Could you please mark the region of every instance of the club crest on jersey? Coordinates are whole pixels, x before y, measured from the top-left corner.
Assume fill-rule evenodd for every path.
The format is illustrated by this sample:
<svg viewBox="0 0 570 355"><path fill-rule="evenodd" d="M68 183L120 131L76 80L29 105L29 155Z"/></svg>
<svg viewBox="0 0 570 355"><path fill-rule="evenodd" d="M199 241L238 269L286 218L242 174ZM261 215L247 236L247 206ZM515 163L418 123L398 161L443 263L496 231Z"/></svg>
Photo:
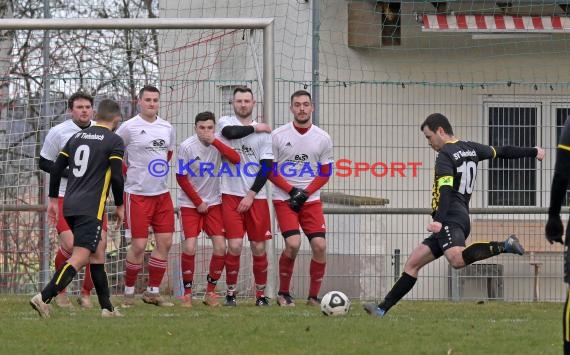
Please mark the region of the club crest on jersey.
<svg viewBox="0 0 570 355"><path fill-rule="evenodd" d="M155 139L147 143L148 144L145 148L145 150L149 151L162 152L167 150L167 144L166 140L162 139Z"/></svg>
<svg viewBox="0 0 570 355"><path fill-rule="evenodd" d="M286 162L295 164L296 165L303 165L309 158L309 156L307 154L303 153L301 154L296 154L293 159L287 159Z"/></svg>
<svg viewBox="0 0 570 355"><path fill-rule="evenodd" d="M151 144L154 147L165 147L166 145L166 141L163 139L156 139L152 141Z"/></svg>
<svg viewBox="0 0 570 355"><path fill-rule="evenodd" d="M238 151L244 154L244 155L253 156L255 155L253 148L247 146L242 144L241 148L235 149Z"/></svg>

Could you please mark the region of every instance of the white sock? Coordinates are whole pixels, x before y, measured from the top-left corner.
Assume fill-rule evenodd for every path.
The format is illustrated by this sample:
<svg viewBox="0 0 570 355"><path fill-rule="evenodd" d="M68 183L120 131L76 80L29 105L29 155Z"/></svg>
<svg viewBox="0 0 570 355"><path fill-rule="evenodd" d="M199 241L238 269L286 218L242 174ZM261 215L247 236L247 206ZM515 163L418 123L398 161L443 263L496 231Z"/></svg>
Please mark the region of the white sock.
<svg viewBox="0 0 570 355"><path fill-rule="evenodd" d="M135 287L134 286L130 287L126 286L125 287L124 293L126 294L130 294L128 295L134 294L135 290Z"/></svg>
<svg viewBox="0 0 570 355"><path fill-rule="evenodd" d="M159 293L160 291L159 292L159 287L147 287L147 291L151 293Z"/></svg>

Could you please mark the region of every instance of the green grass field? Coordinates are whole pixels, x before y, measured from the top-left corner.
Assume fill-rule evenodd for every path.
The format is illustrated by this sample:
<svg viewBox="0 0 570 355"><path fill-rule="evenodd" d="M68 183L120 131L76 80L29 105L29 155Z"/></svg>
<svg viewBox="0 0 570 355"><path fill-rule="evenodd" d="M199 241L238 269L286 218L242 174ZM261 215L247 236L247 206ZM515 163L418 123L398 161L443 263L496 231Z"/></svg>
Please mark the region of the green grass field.
<svg viewBox="0 0 570 355"><path fill-rule="evenodd" d="M85 310L77 308L71 311L59 309L54 305L51 319L41 319L28 304L28 296L0 296L0 354L122 354L401 354L561 354L561 322L563 305L559 303L515 303L489 302L482 304L471 302L401 302L383 319L371 317L364 313L360 303L353 303L350 313L343 317L327 317L321 314L319 309L300 304L293 308L278 308L274 303L268 308L256 308L252 302L242 301L237 308L208 308L196 300L194 309L172 308L160 308L140 303L134 307L124 310L125 318L101 319L99 309Z"/></svg>

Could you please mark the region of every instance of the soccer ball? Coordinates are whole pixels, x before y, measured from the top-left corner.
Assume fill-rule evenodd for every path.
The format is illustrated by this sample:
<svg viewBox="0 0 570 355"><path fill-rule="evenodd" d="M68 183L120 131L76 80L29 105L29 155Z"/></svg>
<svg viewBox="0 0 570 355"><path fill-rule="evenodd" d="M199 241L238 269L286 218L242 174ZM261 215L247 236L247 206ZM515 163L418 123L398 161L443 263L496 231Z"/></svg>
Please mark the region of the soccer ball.
<svg viewBox="0 0 570 355"><path fill-rule="evenodd" d="M351 303L350 299L341 291L330 291L324 295L321 301L321 310L324 315L329 316L339 316L344 315L348 313L350 309Z"/></svg>

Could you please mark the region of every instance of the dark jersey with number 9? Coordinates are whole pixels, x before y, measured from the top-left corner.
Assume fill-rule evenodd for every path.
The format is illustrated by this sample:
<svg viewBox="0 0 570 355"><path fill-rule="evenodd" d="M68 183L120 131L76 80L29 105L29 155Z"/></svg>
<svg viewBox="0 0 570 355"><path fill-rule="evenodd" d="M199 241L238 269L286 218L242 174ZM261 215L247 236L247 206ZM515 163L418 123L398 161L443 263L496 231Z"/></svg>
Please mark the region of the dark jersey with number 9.
<svg viewBox="0 0 570 355"><path fill-rule="evenodd" d="M94 216L101 220L109 190L111 176L110 159L122 159L124 154L124 144L122 139L106 127L94 125L73 135L59 154L67 157L69 169L69 176L64 201L63 210L64 216L75 216L79 215Z"/></svg>
<svg viewBox="0 0 570 355"><path fill-rule="evenodd" d="M454 215L463 214L468 214L468 206L475 184L478 163L483 160L494 158L496 154L494 147L473 142L457 140L444 145L436 158L434 182L432 190L432 215L435 214L439 206L440 195L439 190L441 186L448 185L452 187L452 193L448 216L453 221ZM466 219L462 218L457 223L464 223Z"/></svg>

